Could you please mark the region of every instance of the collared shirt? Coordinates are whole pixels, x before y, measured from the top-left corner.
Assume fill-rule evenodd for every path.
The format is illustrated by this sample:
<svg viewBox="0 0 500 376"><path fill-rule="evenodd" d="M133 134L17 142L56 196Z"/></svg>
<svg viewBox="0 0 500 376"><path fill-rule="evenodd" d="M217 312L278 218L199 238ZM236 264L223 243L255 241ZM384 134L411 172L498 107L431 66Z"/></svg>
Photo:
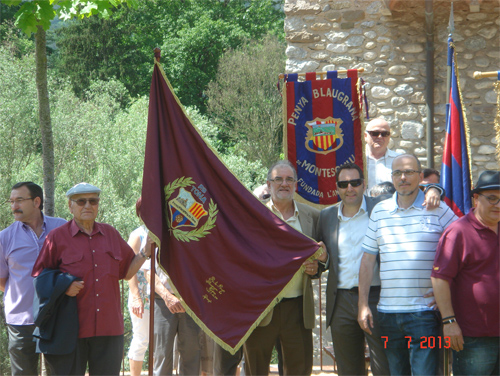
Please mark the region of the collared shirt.
<svg viewBox="0 0 500 376"><path fill-rule="evenodd" d="M294 276L291 280L287 286L285 291L284 298L292 298L304 295L303 294L303 283L304 273L302 267ZM294 200L294 215L286 220L284 220L281 213L273 203L271 198L266 205L270 208L272 212L291 226L297 230L302 232L302 230L299 219L299 210Z"/></svg>
<svg viewBox="0 0 500 376"><path fill-rule="evenodd" d="M433 269L431 276L437 278L444 279L450 283L452 303L456 318L464 336L475 337L500 337L500 280L499 271L500 257L499 253L500 245L500 230L497 234L489 228L480 223L475 215L473 210L448 227L441 238L437 248Z"/></svg>
<svg viewBox="0 0 500 376"><path fill-rule="evenodd" d="M41 249L46 236L53 229L66 223L64 219L47 216L42 214L43 218L42 232L39 238L31 227L21 222L17 221L12 224L4 230L0 232L0 278L7 278L5 289L4 300L6 319L7 323L13 325L31 325L34 323L33 312L33 302L34 294L33 279L31 276L32 269L35 262Z"/></svg>
<svg viewBox="0 0 500 376"><path fill-rule="evenodd" d="M377 160L367 154L367 164L368 178L366 192L369 193L372 187L386 181L392 182L392 162L400 154L387 148L387 150L383 157Z"/></svg>
<svg viewBox="0 0 500 376"><path fill-rule="evenodd" d="M431 291L432 287L430 277L436 249L441 234L457 217L449 207L441 201L439 208L427 210L421 206L425 198L423 193L419 190L415 201L408 209L399 208L397 201L397 191L391 198L377 204L372 211L367 232L362 247L364 252L375 255L380 252L380 265L381 293L378 310L382 312L415 312L433 309L427 306L434 298L424 298L423 295Z"/></svg>
<svg viewBox="0 0 500 376"><path fill-rule="evenodd" d="M91 236L82 231L72 219L71 221L48 234L40 254L33 269L33 276L37 276L46 268L57 269L77 277L84 281L84 286L77 296L77 301L79 320L79 338L85 338L97 336L110 336L123 334L123 317L121 312L120 299L119 280L125 277L135 254L128 244L124 241L116 229L109 225L95 222Z"/></svg>
<svg viewBox="0 0 500 376"><path fill-rule="evenodd" d="M339 205L338 212L339 227L338 232L338 258L339 262L338 269L338 289L350 289L359 285L359 273L363 251L361 247L365 236L365 231L368 227L369 218L365 198L363 197L362 203L357 213L352 217L347 217L342 214L343 206L343 202ZM377 262L374 267L372 286L380 286L379 267Z"/></svg>

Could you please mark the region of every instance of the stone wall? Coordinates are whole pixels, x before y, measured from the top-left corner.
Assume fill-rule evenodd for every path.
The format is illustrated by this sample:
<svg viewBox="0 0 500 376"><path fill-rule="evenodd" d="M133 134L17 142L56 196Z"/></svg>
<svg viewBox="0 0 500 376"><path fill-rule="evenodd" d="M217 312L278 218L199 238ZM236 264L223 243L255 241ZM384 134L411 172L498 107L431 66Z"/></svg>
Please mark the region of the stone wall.
<svg viewBox="0 0 500 376"><path fill-rule="evenodd" d="M426 76L426 58L425 3L421 0L392 1L393 9L389 9L384 1L338 0L284 0L286 41L288 42L286 73L300 73L364 67L365 72L361 75L367 83L366 89L371 117L383 117L389 121L392 131L391 149L415 153L425 166L427 162L426 153L426 117L425 92L427 83ZM497 79L489 78L478 80L473 79L473 71L495 71L500 69L500 5L498 1L485 0L480 3L479 12L472 12L468 1L454 1L454 16L455 30L453 35L456 48L463 99L470 131L473 180L477 179L479 173L485 169L500 169L495 156L496 144L494 126L496 110L496 94L492 88ZM436 1L434 3L434 62L435 66L434 97L435 106L434 133L435 168L440 169L445 131L446 73L448 23L450 12L450 1ZM320 365L320 349L331 344L331 336L322 322L322 344L320 344L319 327L315 331L315 364ZM324 317L326 281L325 275L322 280L322 312ZM333 364L331 359L323 353L323 365ZM317 301L319 297L317 281L314 288Z"/></svg>
<svg viewBox="0 0 500 376"><path fill-rule="evenodd" d="M423 0L406 0L392 1L394 9L388 9L385 1L333 0L286 0L284 5L287 48L287 73L298 73L363 67L365 71L361 75L366 82L366 91L369 102L370 117L383 117L391 123L392 134L391 149L415 153L427 166L426 137L426 117L425 92L427 84L426 75L426 56L425 5ZM470 133L473 177L475 181L482 170L500 168L495 156L496 146L494 124L496 109L496 94L492 88L496 79L489 78L474 80L473 71L495 71L500 69L500 5L499 1L483 0L477 13L471 13L469 3L465 1L454 1L454 12L455 30L453 34L456 47L461 87ZM435 73L434 92L435 98L434 135L435 167L440 170L445 130L446 74L448 23L450 12L450 1L434 1L434 55Z"/></svg>

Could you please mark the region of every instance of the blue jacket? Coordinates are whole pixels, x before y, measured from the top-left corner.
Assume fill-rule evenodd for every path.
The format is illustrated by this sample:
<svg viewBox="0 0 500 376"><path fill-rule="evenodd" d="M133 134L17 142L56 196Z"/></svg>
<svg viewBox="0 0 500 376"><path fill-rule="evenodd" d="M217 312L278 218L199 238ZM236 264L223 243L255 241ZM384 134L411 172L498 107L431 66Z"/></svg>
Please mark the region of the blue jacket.
<svg viewBox="0 0 500 376"><path fill-rule="evenodd" d="M78 337L79 324L78 319L77 302L76 297L67 296L65 293L73 281L77 280L78 278L67 273L63 273L59 270L44 269L40 275L34 279L35 295L33 307L36 328L33 334L36 344L36 353L63 355L74 351Z"/></svg>

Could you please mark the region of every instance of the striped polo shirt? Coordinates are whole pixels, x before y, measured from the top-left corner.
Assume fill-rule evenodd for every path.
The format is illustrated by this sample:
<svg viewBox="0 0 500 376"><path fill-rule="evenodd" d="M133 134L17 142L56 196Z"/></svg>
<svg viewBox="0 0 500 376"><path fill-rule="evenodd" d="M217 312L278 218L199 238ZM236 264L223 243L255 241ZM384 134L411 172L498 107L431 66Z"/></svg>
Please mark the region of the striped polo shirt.
<svg viewBox="0 0 500 376"><path fill-rule="evenodd" d="M379 312L414 312L432 310L427 306L434 298L424 298L423 295L431 291L432 287L430 277L437 245L443 230L457 218L453 212L445 203L441 202L438 208L428 211L422 205L425 198L423 192L419 191L416 199L410 207L406 209L400 208L397 203L397 192L389 199L378 203L373 209L362 247L364 252L375 255L380 253L380 265L381 293L378 308Z"/></svg>

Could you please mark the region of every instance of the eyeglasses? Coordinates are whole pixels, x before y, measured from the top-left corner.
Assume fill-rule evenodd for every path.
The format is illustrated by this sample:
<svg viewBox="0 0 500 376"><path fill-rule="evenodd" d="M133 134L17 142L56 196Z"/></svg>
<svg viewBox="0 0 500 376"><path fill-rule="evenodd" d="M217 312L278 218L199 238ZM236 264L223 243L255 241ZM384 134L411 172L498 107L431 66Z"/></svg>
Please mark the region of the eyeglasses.
<svg viewBox="0 0 500 376"><path fill-rule="evenodd" d="M20 204L24 201L29 200L34 200L34 198L16 198L18 199L10 200L10 199L5 201L5 203L10 205L14 205L15 203Z"/></svg>
<svg viewBox="0 0 500 376"><path fill-rule="evenodd" d="M270 179L270 181L272 181L276 183L277 184L282 184L285 180L287 184L293 184L297 181L294 178L290 177L285 178L285 179L281 177L275 177L274 179Z"/></svg>
<svg viewBox="0 0 500 376"><path fill-rule="evenodd" d="M412 170L408 169L410 170L396 170L391 173L392 176L398 178L402 176L403 174L408 177L412 176L416 173L420 173L422 171L416 170Z"/></svg>
<svg viewBox="0 0 500 376"><path fill-rule="evenodd" d="M491 206L492 205L496 205L500 202L500 198L499 198L495 196L487 196L480 193L477 193L481 196L485 197Z"/></svg>
<svg viewBox="0 0 500 376"><path fill-rule="evenodd" d="M86 205L87 202L91 203L90 204L90 205L95 206L99 204L100 198L87 198L89 199L83 198L82 198L75 200L71 199L71 201L75 202L77 205L82 207Z"/></svg>
<svg viewBox="0 0 500 376"><path fill-rule="evenodd" d="M365 131L371 136L376 138L380 136L385 137L391 136L389 131Z"/></svg>
<svg viewBox="0 0 500 376"><path fill-rule="evenodd" d="M361 185L363 181L363 179L353 179L355 180L342 181L338 181L337 183L337 187L340 188L344 189L348 188L349 183L352 187L357 187Z"/></svg>

